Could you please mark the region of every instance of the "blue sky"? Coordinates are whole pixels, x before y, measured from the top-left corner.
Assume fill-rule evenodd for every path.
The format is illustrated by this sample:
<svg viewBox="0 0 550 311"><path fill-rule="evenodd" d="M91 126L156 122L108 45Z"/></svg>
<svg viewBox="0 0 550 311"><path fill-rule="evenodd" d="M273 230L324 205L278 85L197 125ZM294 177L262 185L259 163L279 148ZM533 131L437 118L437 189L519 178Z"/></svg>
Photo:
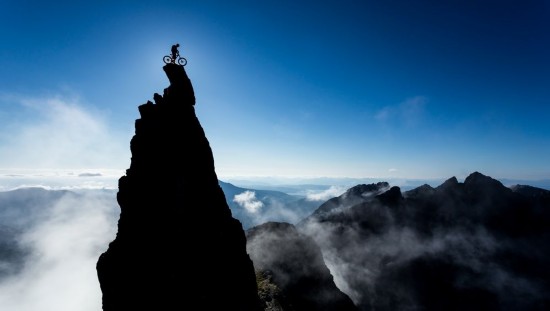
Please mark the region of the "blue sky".
<svg viewBox="0 0 550 311"><path fill-rule="evenodd" d="M234 1L47 1L3 0L0 9L0 174L21 174L37 172L78 174L88 172L109 172L119 177L130 164L129 142L134 133L134 122L139 116L137 108L169 85L162 69L162 58L176 41L182 45L179 52L189 60L186 69L194 85L197 100L196 111L213 149L219 178L243 176L419 178L464 177L475 171L497 178L550 179L550 3L546 1Z"/></svg>

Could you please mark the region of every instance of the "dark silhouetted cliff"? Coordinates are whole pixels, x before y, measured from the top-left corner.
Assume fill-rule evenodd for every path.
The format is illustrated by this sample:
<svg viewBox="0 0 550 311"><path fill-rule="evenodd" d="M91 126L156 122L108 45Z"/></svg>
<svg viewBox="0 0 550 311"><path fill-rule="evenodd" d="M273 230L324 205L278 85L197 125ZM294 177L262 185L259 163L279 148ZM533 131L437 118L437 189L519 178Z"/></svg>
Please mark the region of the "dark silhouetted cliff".
<svg viewBox="0 0 550 311"><path fill-rule="evenodd" d="M138 107L141 117L135 121L135 134L131 141L131 164L125 175L120 178L117 199L121 209L117 236L97 261L97 270L103 297L103 311L118 310L261 310L253 265L246 251L246 239L241 223L233 218L217 179L212 151L194 110L195 98L192 85L183 67L175 64L168 64L163 67L170 82L163 95L154 94L154 103L150 101Z"/></svg>

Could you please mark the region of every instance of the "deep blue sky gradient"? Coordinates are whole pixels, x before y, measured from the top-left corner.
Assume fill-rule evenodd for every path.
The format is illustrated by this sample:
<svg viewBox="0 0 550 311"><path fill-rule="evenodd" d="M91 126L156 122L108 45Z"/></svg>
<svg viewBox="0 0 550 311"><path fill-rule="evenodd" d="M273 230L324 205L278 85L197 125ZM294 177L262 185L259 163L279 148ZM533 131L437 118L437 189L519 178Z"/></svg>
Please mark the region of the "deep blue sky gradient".
<svg viewBox="0 0 550 311"><path fill-rule="evenodd" d="M181 54L188 59L187 71L194 85L197 99L196 112L212 145L218 176L312 176L429 178L462 177L476 170L497 178L550 179L550 3L546 1L242 1L115 1L8 1L0 3L0 129L6 137L13 122L23 124L39 117L18 103L19 98L76 97L84 110L99 112L105 117L113 138L127 150L99 163L82 163L83 167L127 168L130 156L129 147L138 105L152 99L153 92L162 93L168 82L162 70L162 57L176 41L182 45ZM10 168L16 161L0 159L0 168Z"/></svg>

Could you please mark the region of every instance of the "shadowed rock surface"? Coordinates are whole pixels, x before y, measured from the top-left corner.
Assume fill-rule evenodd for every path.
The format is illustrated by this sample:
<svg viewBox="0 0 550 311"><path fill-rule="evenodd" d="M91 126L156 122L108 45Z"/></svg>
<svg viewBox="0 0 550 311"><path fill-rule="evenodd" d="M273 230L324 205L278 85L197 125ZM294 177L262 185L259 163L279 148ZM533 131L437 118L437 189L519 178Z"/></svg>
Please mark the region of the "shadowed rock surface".
<svg viewBox="0 0 550 311"><path fill-rule="evenodd" d="M548 310L550 306L550 271L547 266L550 255L550 191L533 187L517 185L509 188L492 178L475 171L461 183L454 176L435 188L425 185L403 193L397 186L375 196L363 185L356 186L331 202L337 202L330 209L315 213L297 226L300 231L312 237L320 247L338 286L351 297L361 310Z"/></svg>
<svg viewBox="0 0 550 311"><path fill-rule="evenodd" d="M364 184L358 185L347 190L345 193L338 197L331 198L314 211L310 217L321 217L333 213L336 209L341 210L346 209L352 206L366 201L376 195L380 194L389 189L389 184L386 182L379 182L375 184Z"/></svg>
<svg viewBox="0 0 550 311"><path fill-rule="evenodd" d="M103 297L103 311L118 310L261 310L257 289L253 264L246 252L246 239L241 223L232 217L223 192L219 186L215 171L212 150L194 111L195 98L192 85L183 67L171 63L163 67L170 82L163 95L154 94L155 105L150 101L138 107L141 117L135 121L135 134L131 141L132 158L130 167L120 179L117 199L121 209L117 236L97 261L97 270Z"/></svg>
<svg viewBox="0 0 550 311"><path fill-rule="evenodd" d="M324 262L320 249L312 239L298 232L292 224L277 222L269 222L247 230L247 249L256 266L260 295L266 310L273 311L277 310L286 311L353 311L357 310L351 299L337 288L329 271Z"/></svg>

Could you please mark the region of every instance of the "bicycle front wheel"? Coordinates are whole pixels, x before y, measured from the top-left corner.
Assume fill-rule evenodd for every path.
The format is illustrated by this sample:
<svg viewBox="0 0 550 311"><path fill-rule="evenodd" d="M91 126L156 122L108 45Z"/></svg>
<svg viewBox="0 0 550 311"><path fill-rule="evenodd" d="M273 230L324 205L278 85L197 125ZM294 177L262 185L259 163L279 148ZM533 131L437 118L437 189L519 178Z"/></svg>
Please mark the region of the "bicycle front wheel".
<svg viewBox="0 0 550 311"><path fill-rule="evenodd" d="M187 64L187 60L185 58L181 57L177 60L177 61L179 65L184 66Z"/></svg>

